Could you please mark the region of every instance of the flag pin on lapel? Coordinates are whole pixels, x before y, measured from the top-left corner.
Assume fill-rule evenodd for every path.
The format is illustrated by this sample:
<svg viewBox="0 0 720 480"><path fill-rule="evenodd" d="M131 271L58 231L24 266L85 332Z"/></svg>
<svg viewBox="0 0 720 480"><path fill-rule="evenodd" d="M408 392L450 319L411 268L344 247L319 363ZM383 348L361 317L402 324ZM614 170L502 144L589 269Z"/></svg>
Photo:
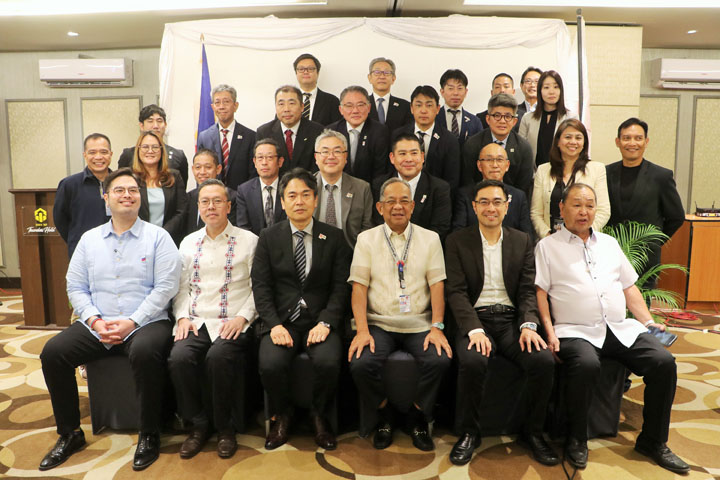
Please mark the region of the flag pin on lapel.
<svg viewBox="0 0 720 480"><path fill-rule="evenodd" d="M393 106L396 107L400 106L399 105L397 102L393 102Z"/></svg>
<svg viewBox="0 0 720 480"><path fill-rule="evenodd" d="M433 136L433 138L438 139L439 139L439 135L436 133L434 133Z"/></svg>
<svg viewBox="0 0 720 480"><path fill-rule="evenodd" d="M326 236L323 234L319 234L318 237L319 239L324 240L326 239Z"/></svg>
<svg viewBox="0 0 720 480"><path fill-rule="evenodd" d="M468 116L464 116L464 120L465 122L469 122L470 120Z"/></svg>
<svg viewBox="0 0 720 480"><path fill-rule="evenodd" d="M511 148L510 151L512 154L514 152L514 148Z"/></svg>
<svg viewBox="0 0 720 480"><path fill-rule="evenodd" d="M242 138L243 138L241 134L238 134L237 137L238 140L242 140Z"/></svg>
<svg viewBox="0 0 720 480"><path fill-rule="evenodd" d="M347 192L346 195L347 198L353 198L353 193L351 192Z"/></svg>
<svg viewBox="0 0 720 480"><path fill-rule="evenodd" d="M425 194L424 193L421 199L420 203L424 203L425 199L426 201L427 195Z"/></svg>

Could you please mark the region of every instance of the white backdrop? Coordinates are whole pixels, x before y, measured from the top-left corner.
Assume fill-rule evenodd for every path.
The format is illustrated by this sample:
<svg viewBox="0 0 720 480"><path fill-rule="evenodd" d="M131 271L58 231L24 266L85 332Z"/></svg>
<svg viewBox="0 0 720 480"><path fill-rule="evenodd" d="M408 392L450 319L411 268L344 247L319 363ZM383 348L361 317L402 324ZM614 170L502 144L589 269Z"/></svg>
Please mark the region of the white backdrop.
<svg viewBox="0 0 720 480"><path fill-rule="evenodd" d="M578 104L577 48L562 20L453 16L439 18L372 18L280 19L275 17L197 21L166 24L160 53L160 103L168 115L168 143L184 150L191 157L194 149L200 98L201 66L201 34L206 47L211 84L228 83L237 89L239 106L236 119L253 130L274 117L273 91L282 84L297 84L291 62L301 53L313 53L322 63L318 87L336 95L347 85L358 84L370 89L367 79L369 60L381 56L391 58L397 65L397 79L392 90L394 95L407 99L416 85L429 84L440 90L439 78L447 68L461 68L469 78L469 92L464 107L473 113L485 110L493 77L500 72L507 72L515 78L517 100L523 99L519 84L521 74L528 65L559 71L564 80L566 105L576 113ZM589 103L586 93L584 103Z"/></svg>

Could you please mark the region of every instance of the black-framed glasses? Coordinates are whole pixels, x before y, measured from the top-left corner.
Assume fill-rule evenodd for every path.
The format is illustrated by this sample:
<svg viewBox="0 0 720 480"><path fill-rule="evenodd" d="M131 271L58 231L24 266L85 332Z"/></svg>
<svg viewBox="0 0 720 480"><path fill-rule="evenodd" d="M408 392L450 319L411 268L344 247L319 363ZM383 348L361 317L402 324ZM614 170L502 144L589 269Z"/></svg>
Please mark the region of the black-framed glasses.
<svg viewBox="0 0 720 480"><path fill-rule="evenodd" d="M317 69L316 67L298 67L296 70L296 72L301 73L313 73L318 70Z"/></svg>
<svg viewBox="0 0 720 480"><path fill-rule="evenodd" d="M513 121L511 120L516 117L516 115L508 114L510 113L502 114L498 113L495 113L491 114L487 114L491 117L496 121L504 120L507 122Z"/></svg>

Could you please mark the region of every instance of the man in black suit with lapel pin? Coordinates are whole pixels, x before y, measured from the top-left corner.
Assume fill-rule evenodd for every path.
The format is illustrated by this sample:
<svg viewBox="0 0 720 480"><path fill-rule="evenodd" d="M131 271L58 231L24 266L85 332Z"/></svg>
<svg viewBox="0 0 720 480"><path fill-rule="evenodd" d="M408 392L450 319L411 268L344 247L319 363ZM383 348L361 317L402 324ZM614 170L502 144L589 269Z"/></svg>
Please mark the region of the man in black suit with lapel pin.
<svg viewBox="0 0 720 480"><path fill-rule="evenodd" d="M529 446L536 461L546 465L555 465L561 460L544 439L543 430L547 406L552 390L554 370L554 359L544 340L537 332L539 317L534 285L535 273L533 242L527 234L502 226L507 209L507 192L503 183L495 180L484 180L476 185L473 191L473 204L478 223L448 235L446 246L447 299L459 329L454 349L459 360L458 383L458 405L456 423L461 435L451 450L450 461L458 466L468 463L481 440L480 409L489 355L500 354L512 361L522 369L526 375L530 409L520 440Z"/></svg>
<svg viewBox="0 0 720 480"><path fill-rule="evenodd" d="M487 116L488 128L468 139L463 148L464 184L472 185L483 179L477 167L477 161L480 150L490 143L496 143L504 148L510 163L508 170L502 179L504 183L515 187L523 191L530 200L532 193L534 168L534 159L531 146L525 139L519 136L513 128L517 123L517 102L513 96L503 93L492 96L488 103L488 112Z"/></svg>
<svg viewBox="0 0 720 480"><path fill-rule="evenodd" d="M198 150L204 148L215 151L223 167L221 173L218 177L230 190L234 190L242 183L255 175L251 164L252 150L256 137L254 131L237 122L234 116L238 108L237 95L236 89L224 83L213 88L212 95L212 107L218 122L199 134L197 145Z"/></svg>
<svg viewBox="0 0 720 480"><path fill-rule="evenodd" d="M286 85L278 88L275 93L275 100L276 118L258 128L257 133L257 139L271 138L275 140L280 147L279 155L283 157L284 161L280 171L281 175L294 168L300 167L310 171L315 171L314 154L314 144L316 137L323 131L323 125L302 117L303 107L302 92L297 87Z"/></svg>
<svg viewBox="0 0 720 480"><path fill-rule="evenodd" d="M217 178L221 171L222 167L215 152L207 149L200 149L195 155L193 159L192 170L193 175L198 186L202 184L205 180ZM205 224L199 214L198 207L198 189L197 187L187 193L187 207L185 211L185 236L196 231L205 226ZM231 203L231 208L227 218L234 226L236 219L236 205L235 198L237 193L233 190L229 190L229 200Z"/></svg>
<svg viewBox="0 0 720 480"><path fill-rule="evenodd" d="M280 149L279 145L271 138L259 139L255 146L253 162L257 171L258 178L252 178L238 187L236 201L236 226L251 231L259 236L263 229L283 220L286 218L285 212L282 208L279 191L279 171L285 160L278 153Z"/></svg>
<svg viewBox="0 0 720 480"><path fill-rule="evenodd" d="M446 128L457 137L461 148L465 141L470 137L483 130L483 126L479 118L463 108L462 105L468 93L468 80L466 75L460 69L449 69L443 73L440 79L441 88L440 93L444 100L445 105L441 108L436 120L438 125Z"/></svg>
<svg viewBox="0 0 720 480"><path fill-rule="evenodd" d="M293 64L299 86L302 91L303 99L303 117L309 119L322 125L328 125L340 119L340 114L338 110L339 102L337 97L321 90L317 86L321 64L315 56L305 53L296 58Z"/></svg>
<svg viewBox="0 0 720 480"><path fill-rule="evenodd" d="M346 172L356 178L361 179L369 183L376 177L386 173L391 169L388 158L390 140L387 128L369 117L371 101L366 89L360 86L349 86L342 91L340 108L343 118L327 127L346 136L349 147L348 161L345 167Z"/></svg>
<svg viewBox="0 0 720 480"><path fill-rule="evenodd" d="M392 135L393 138L402 133L412 134L422 139L421 147L424 154L425 170L432 175L442 179L449 184L453 192L459 187L461 168L459 140L444 127L440 126L435 120L439 110L439 96L437 92L431 85L417 86L411 95L411 110L415 121L396 130Z"/></svg>
<svg viewBox="0 0 720 480"><path fill-rule="evenodd" d="M685 219L685 212L673 178L673 172L644 159L644 152L649 141L647 123L634 117L623 122L618 129L618 135L615 141L622 157L621 161L608 165L606 169L607 173L608 190L611 206L611 217L607 225L613 226L629 221L655 225L670 237L681 227ZM661 243L652 246L648 261L640 275L660 263ZM648 279L647 286L654 286L657 278Z"/></svg>
<svg viewBox="0 0 720 480"><path fill-rule="evenodd" d="M350 293L347 281L351 256L350 250L341 231L316 220L312 216L318 202L316 178L305 169L296 168L283 175L280 184L280 194L288 219L263 230L258 241L251 274L255 305L262 323L260 327L259 368L261 379L270 401L270 409L275 418L265 442L265 448L269 450L279 447L287 441L293 406L289 390L291 360L300 351L306 351L313 363L313 400L310 412L317 445L327 450L336 449L337 441L327 422L326 416L336 390L341 364L341 338L337 331L346 315Z"/></svg>
<svg viewBox="0 0 720 480"><path fill-rule="evenodd" d="M520 230L526 233L533 239L535 234L530 218L528 201L523 191L505 183L505 188L508 193L508 204L507 213L503 221L503 226ZM480 171L483 179L503 182L503 178L509 167L509 162L505 150L498 144L490 143L481 150L477 163L477 167ZM468 185L460 188L454 204L453 212L452 231L472 225L477 225L477 218L473 205L473 195L474 185Z"/></svg>
<svg viewBox="0 0 720 480"><path fill-rule="evenodd" d="M435 231L442 240L449 231L452 209L450 190L448 183L423 171L424 157L419 140L416 136L410 133L403 133L396 137L391 144L390 160L396 171L390 174L384 175L373 180L372 191L375 202L380 201L380 188L387 179L396 176L410 183L412 196L415 203L411 218L411 222L424 228ZM373 220L375 225L382 224L384 220L377 210L373 210Z"/></svg>
<svg viewBox="0 0 720 480"><path fill-rule="evenodd" d="M315 174L318 184L318 205L314 214L314 218L343 230L344 235L350 247L354 248L359 233L373 227L372 216L373 201L369 184L362 180L355 178L342 170L347 162L348 151L347 140L341 133L327 129L316 139L315 156L319 171Z"/></svg>
<svg viewBox="0 0 720 480"><path fill-rule="evenodd" d="M372 59L369 65L368 81L373 86L373 92L370 96L371 106L370 118L376 120L387 127L389 133L400 127L412 122L413 120L408 101L394 96L390 94L390 90L396 78L396 72L395 63L390 59L382 57Z"/></svg>

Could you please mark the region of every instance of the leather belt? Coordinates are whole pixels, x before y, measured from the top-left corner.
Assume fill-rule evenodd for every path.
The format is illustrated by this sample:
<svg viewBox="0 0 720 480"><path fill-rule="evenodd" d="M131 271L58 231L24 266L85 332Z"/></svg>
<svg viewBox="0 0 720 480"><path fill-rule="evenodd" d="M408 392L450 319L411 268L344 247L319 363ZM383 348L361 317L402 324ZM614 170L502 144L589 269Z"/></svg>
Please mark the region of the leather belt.
<svg viewBox="0 0 720 480"><path fill-rule="evenodd" d="M500 304L493 305L479 307L476 307L475 310L478 313L489 313L494 314L513 313L517 310L513 307Z"/></svg>

